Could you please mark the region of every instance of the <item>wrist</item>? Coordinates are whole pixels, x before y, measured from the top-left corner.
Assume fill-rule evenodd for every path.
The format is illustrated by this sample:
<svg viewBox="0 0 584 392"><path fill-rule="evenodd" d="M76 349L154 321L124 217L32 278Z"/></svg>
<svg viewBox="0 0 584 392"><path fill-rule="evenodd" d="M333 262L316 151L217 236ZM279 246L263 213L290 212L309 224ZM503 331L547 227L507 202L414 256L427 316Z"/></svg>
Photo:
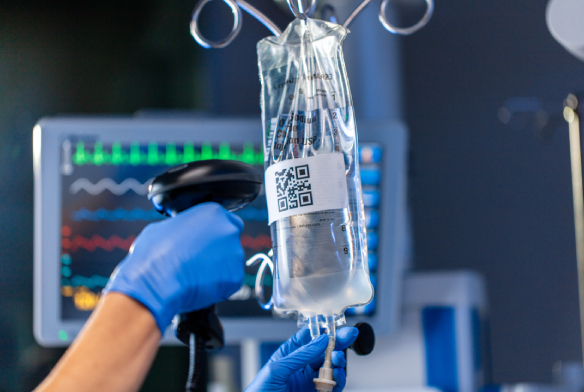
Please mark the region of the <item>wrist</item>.
<svg viewBox="0 0 584 392"><path fill-rule="evenodd" d="M131 279L137 276L133 274L118 274L117 269L104 290L104 296L115 293L121 294L137 303L148 311L155 322L162 336L178 310L168 298L161 293L156 292L153 288L155 285L150 284L143 279ZM123 268L122 264L119 268Z"/></svg>

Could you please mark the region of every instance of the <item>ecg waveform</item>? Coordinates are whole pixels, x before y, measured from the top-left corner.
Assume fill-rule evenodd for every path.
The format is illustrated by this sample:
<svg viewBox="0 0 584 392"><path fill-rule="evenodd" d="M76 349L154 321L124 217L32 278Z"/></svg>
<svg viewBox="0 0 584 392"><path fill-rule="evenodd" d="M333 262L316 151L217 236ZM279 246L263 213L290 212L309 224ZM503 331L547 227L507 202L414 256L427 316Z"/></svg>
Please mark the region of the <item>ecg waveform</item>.
<svg viewBox="0 0 584 392"><path fill-rule="evenodd" d="M74 239L62 238L62 248L71 251L69 252L74 252L80 249L84 249L88 251L93 252L100 248L110 252L117 248L128 252L132 244L136 237L134 235L124 239L114 235L106 239L98 235L93 235L90 239L77 235L72 238Z"/></svg>
<svg viewBox="0 0 584 392"><path fill-rule="evenodd" d="M267 208L260 209L249 206L241 210L234 212L245 221L268 221L268 212Z"/></svg>
<svg viewBox="0 0 584 392"><path fill-rule="evenodd" d="M114 210L108 210L104 208L100 208L94 211L82 207L80 210L71 212L71 219L74 221L128 221L132 222L139 221L155 221L163 219L165 218L154 209L146 210L139 208L135 208L131 210L127 210L122 208L117 208Z"/></svg>
<svg viewBox="0 0 584 392"><path fill-rule="evenodd" d="M89 277L78 275L73 276L69 281L63 283L70 283L63 286L71 286L75 288L80 287L86 287L90 289L100 288L104 288L107 284L109 280L109 277L102 276L96 274Z"/></svg>
<svg viewBox="0 0 584 392"><path fill-rule="evenodd" d="M271 237L266 235L260 235L256 237L247 236L246 234L241 237L241 243L243 247L249 248L254 250L267 249L271 249L272 245Z"/></svg>
<svg viewBox="0 0 584 392"><path fill-rule="evenodd" d="M71 159L74 165L147 165L151 166L158 165L174 166L195 161L213 159L236 160L255 165L263 165L264 158L262 151L255 151L252 143L244 143L242 153L232 152L229 143L224 142L215 150L211 144L206 143L197 148L193 143L186 143L179 149L175 143L167 143L163 148L153 141L143 148L138 142L131 143L129 147L124 148L120 142L114 142L110 148L105 148L101 142L96 142L93 146L93 151L86 147L83 141L77 141Z"/></svg>
<svg viewBox="0 0 584 392"><path fill-rule="evenodd" d="M98 195L108 190L115 195L120 196L132 190L134 192L139 195L146 195L148 192L148 187L151 181L149 180L143 184L133 178L128 178L118 184L112 178L104 178L94 184L89 180L85 178L78 178L70 187L70 193L75 194L84 189L88 193L94 196Z"/></svg>

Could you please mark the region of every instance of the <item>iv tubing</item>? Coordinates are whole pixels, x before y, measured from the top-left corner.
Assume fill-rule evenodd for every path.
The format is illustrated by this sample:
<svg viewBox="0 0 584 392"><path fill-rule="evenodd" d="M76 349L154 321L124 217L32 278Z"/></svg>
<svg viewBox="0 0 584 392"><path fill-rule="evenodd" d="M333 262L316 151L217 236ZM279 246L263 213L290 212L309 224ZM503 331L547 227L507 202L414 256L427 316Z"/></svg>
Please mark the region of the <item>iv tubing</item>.
<svg viewBox="0 0 584 392"><path fill-rule="evenodd" d="M335 336L329 336L329 342L327 348L325 352L325 359L322 367L320 368L318 378L313 379L313 381L317 390L323 392L330 392L337 384L334 380L333 376L333 372L331 360L332 355L335 345Z"/></svg>
<svg viewBox="0 0 584 392"><path fill-rule="evenodd" d="M319 371L319 376L313 380L316 390L323 392L330 392L336 385L335 380L334 382L332 365L331 361L332 353L335 347L336 337L336 328L333 316L325 316L326 327L329 340L327 348L325 352L325 357L323 365ZM310 321L312 317L309 321L309 325L311 325Z"/></svg>

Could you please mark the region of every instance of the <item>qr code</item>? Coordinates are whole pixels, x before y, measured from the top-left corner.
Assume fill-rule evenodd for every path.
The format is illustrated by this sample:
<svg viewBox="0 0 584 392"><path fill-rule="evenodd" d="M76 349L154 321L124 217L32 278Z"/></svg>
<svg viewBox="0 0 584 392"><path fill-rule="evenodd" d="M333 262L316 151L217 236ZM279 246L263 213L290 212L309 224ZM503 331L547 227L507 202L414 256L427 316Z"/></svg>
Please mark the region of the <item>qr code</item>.
<svg viewBox="0 0 584 392"><path fill-rule="evenodd" d="M313 199L311 190L309 165L302 165L285 169L275 172L276 182L277 199L279 212L290 210L300 207L313 205Z"/></svg>

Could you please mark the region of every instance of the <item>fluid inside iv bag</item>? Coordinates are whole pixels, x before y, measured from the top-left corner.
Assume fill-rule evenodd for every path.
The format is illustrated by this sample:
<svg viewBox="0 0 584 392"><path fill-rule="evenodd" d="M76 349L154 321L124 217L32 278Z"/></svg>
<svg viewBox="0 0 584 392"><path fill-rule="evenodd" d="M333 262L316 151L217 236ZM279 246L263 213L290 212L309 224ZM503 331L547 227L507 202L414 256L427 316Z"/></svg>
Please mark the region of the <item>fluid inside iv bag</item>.
<svg viewBox="0 0 584 392"><path fill-rule="evenodd" d="M357 133L351 98L341 47L347 31L339 25L311 19L301 20L295 19L280 37L270 37L258 42L258 53L262 91L261 99L264 140L266 191L275 264L273 295L275 311L287 313L298 312L299 325L316 316L332 316L340 326L344 321L345 308L368 304L374 296L367 265L366 233L359 172Z"/></svg>

